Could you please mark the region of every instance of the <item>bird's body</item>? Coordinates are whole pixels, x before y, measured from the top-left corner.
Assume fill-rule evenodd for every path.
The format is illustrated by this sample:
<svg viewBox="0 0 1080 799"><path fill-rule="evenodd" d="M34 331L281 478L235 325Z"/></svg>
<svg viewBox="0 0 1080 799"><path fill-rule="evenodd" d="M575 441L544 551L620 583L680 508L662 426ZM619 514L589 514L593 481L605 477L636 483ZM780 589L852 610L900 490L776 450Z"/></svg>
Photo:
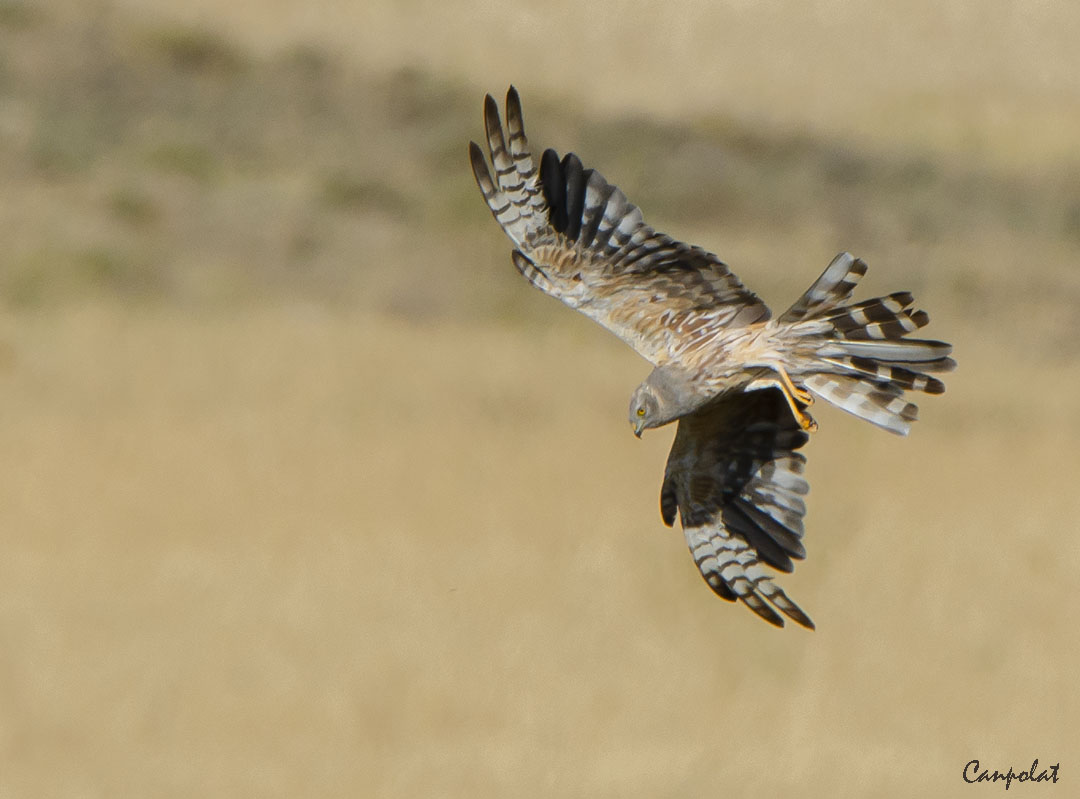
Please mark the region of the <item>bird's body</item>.
<svg viewBox="0 0 1080 799"><path fill-rule="evenodd" d="M801 475L804 458L797 452L817 425L806 411L817 396L894 433L907 434L917 410L903 392L942 393L943 383L926 373L953 368L948 344L905 337L929 322L926 313L911 309L913 299L906 291L850 305L851 294L867 266L843 252L789 309L778 317L714 255L653 230L622 193L571 153L562 159L552 150L545 151L537 167L525 136L519 98L512 86L507 96L507 129L504 133L494 98L486 97L485 122L492 172L479 146L469 146L475 178L495 218L514 243L513 264L530 283L617 334L655 367L631 399L630 418L636 432L678 420L679 426L666 469L661 495L662 516L669 526L679 514L687 542L704 578L720 597L742 601L771 624L784 625L776 609L808 628L813 623L774 583L762 564L787 572L806 553L801 542L807 485Z"/></svg>

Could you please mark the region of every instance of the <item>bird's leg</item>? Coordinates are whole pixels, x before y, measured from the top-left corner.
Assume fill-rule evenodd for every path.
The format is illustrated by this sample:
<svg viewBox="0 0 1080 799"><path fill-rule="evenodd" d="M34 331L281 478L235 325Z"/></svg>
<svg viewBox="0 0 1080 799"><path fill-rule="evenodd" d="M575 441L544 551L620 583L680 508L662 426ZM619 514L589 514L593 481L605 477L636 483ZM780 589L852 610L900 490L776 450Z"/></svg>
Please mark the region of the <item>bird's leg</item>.
<svg viewBox="0 0 1080 799"><path fill-rule="evenodd" d="M786 393L803 405L808 407L814 403L814 396L807 390L798 388L791 379L787 372L782 365L776 364L774 368L779 375L784 387Z"/></svg>
<svg viewBox="0 0 1080 799"><path fill-rule="evenodd" d="M812 433L818 429L818 425L803 409L812 404L813 398L807 391L798 389L791 380L785 369L777 364L770 367L763 377L750 384L751 389L770 387L778 389L789 406L796 421L803 430ZM775 372L779 377L773 376L770 372Z"/></svg>
<svg viewBox="0 0 1080 799"><path fill-rule="evenodd" d="M783 381L777 381L777 387L781 388L781 393L787 402L797 422L802 429L810 433L815 432L818 428L817 423L799 407L800 400L790 391L788 385L784 385ZM804 403L801 404L805 407L810 403Z"/></svg>

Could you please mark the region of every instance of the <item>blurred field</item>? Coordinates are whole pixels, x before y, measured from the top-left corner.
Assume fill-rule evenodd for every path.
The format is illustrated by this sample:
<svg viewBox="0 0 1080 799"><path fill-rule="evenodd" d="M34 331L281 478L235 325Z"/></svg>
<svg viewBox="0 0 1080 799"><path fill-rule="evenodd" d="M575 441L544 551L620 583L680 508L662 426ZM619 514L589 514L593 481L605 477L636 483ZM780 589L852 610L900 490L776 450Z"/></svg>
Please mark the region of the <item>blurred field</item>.
<svg viewBox="0 0 1080 799"><path fill-rule="evenodd" d="M0 13L0 395L0 679L0 796L441 796L967 796L960 772L971 758L1002 768L1061 762L1061 785L1039 789L1066 796L1080 745L1076 600L1080 354L1079 58L1061 44L1080 23L1073 6L998 3L975 24L963 3L909 4L888 15L813 3L811 17L786 4L674 6L643 35L645 6L626 16L592 5L572 27L560 2L497 11L469 2L454 15L426 3L306 4L285 0L169 7L157 0L86 4L1 1ZM634 440L624 420L626 397L648 369L625 345L521 282L468 174L464 143L481 135L480 99L518 83L535 143L574 149L627 191L658 227L717 251L772 304L784 306L843 248L868 260L867 292L912 288L934 317L932 333L955 342L960 367L905 441L826 409L809 455L808 560L782 583L819 624L817 632L777 631L710 595L677 533L660 524L657 496L671 430ZM704 50L714 40L728 44L701 75L663 52ZM570 56L557 60L535 31L548 16L561 22ZM784 45L753 74L744 65L770 41ZM618 35L644 46L644 58L628 60ZM858 54L821 44L857 39Z"/></svg>

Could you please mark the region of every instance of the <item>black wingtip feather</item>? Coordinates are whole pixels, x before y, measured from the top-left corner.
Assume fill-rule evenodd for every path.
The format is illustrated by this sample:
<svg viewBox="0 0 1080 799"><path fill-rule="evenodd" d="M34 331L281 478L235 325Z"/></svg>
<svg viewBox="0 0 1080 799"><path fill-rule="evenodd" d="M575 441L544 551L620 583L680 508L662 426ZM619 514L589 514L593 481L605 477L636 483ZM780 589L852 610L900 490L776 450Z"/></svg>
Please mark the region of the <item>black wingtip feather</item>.
<svg viewBox="0 0 1080 799"><path fill-rule="evenodd" d="M678 504L677 491L673 482L666 478L661 488L660 501L660 506L662 519L667 527L672 527L674 523L678 509Z"/></svg>
<svg viewBox="0 0 1080 799"><path fill-rule="evenodd" d="M542 154L540 170L540 178L544 196L549 208L549 219L557 232L565 232L567 225L566 186L561 164L558 155L554 150L549 148Z"/></svg>
<svg viewBox="0 0 1080 799"><path fill-rule="evenodd" d="M469 154L474 173L477 173L479 167L482 165L486 172L486 165L482 149L475 141L469 141Z"/></svg>
<svg viewBox="0 0 1080 799"><path fill-rule="evenodd" d="M515 88L511 84L506 97L506 115L509 138L512 152L522 152L526 146L526 140L522 110L519 96Z"/></svg>
<svg viewBox="0 0 1080 799"><path fill-rule="evenodd" d="M769 605L762 600L760 605L752 604L743 599L744 603L752 611L760 617L775 627L783 629L785 625L783 618Z"/></svg>
<svg viewBox="0 0 1080 799"><path fill-rule="evenodd" d="M499 115L497 103L492 95L489 93L485 95L484 110L485 127L489 132L494 128L499 128Z"/></svg>
<svg viewBox="0 0 1080 799"><path fill-rule="evenodd" d="M717 596L729 602L734 602L738 600L738 596L734 592L722 579L718 574L711 573L705 577L706 583Z"/></svg>
<svg viewBox="0 0 1080 799"><path fill-rule="evenodd" d="M471 165L475 179L486 199L494 190L494 185L490 175L485 157L481 148L477 143L471 141L469 147L469 154Z"/></svg>
<svg viewBox="0 0 1080 799"><path fill-rule="evenodd" d="M566 183L566 204L567 226L564 234L570 241L576 241L581 231L584 209L586 185L582 163L574 153L567 153L562 162L562 173Z"/></svg>
<svg viewBox="0 0 1080 799"><path fill-rule="evenodd" d="M506 149L506 143L504 139L502 125L497 104L493 96L488 93L485 97L485 106L484 110L485 126L492 163L497 167L497 155Z"/></svg>
<svg viewBox="0 0 1080 799"><path fill-rule="evenodd" d="M794 564L786 551L745 509L745 504L737 500L724 509L722 513L724 522L727 527L741 536L753 547L759 557L770 566L784 573L794 572Z"/></svg>

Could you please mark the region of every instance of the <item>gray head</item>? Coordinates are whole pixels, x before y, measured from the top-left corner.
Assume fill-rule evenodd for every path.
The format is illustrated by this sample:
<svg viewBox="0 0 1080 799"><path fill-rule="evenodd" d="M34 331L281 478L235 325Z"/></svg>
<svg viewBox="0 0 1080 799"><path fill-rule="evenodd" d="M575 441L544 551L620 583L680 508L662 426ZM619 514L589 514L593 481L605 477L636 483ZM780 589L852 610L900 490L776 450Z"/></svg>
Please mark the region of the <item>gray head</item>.
<svg viewBox="0 0 1080 799"><path fill-rule="evenodd" d="M695 402L688 376L671 367L655 368L647 379L638 386L631 398L629 410L629 421L633 425L635 435L640 437L644 430L664 425L695 409L700 403Z"/></svg>

